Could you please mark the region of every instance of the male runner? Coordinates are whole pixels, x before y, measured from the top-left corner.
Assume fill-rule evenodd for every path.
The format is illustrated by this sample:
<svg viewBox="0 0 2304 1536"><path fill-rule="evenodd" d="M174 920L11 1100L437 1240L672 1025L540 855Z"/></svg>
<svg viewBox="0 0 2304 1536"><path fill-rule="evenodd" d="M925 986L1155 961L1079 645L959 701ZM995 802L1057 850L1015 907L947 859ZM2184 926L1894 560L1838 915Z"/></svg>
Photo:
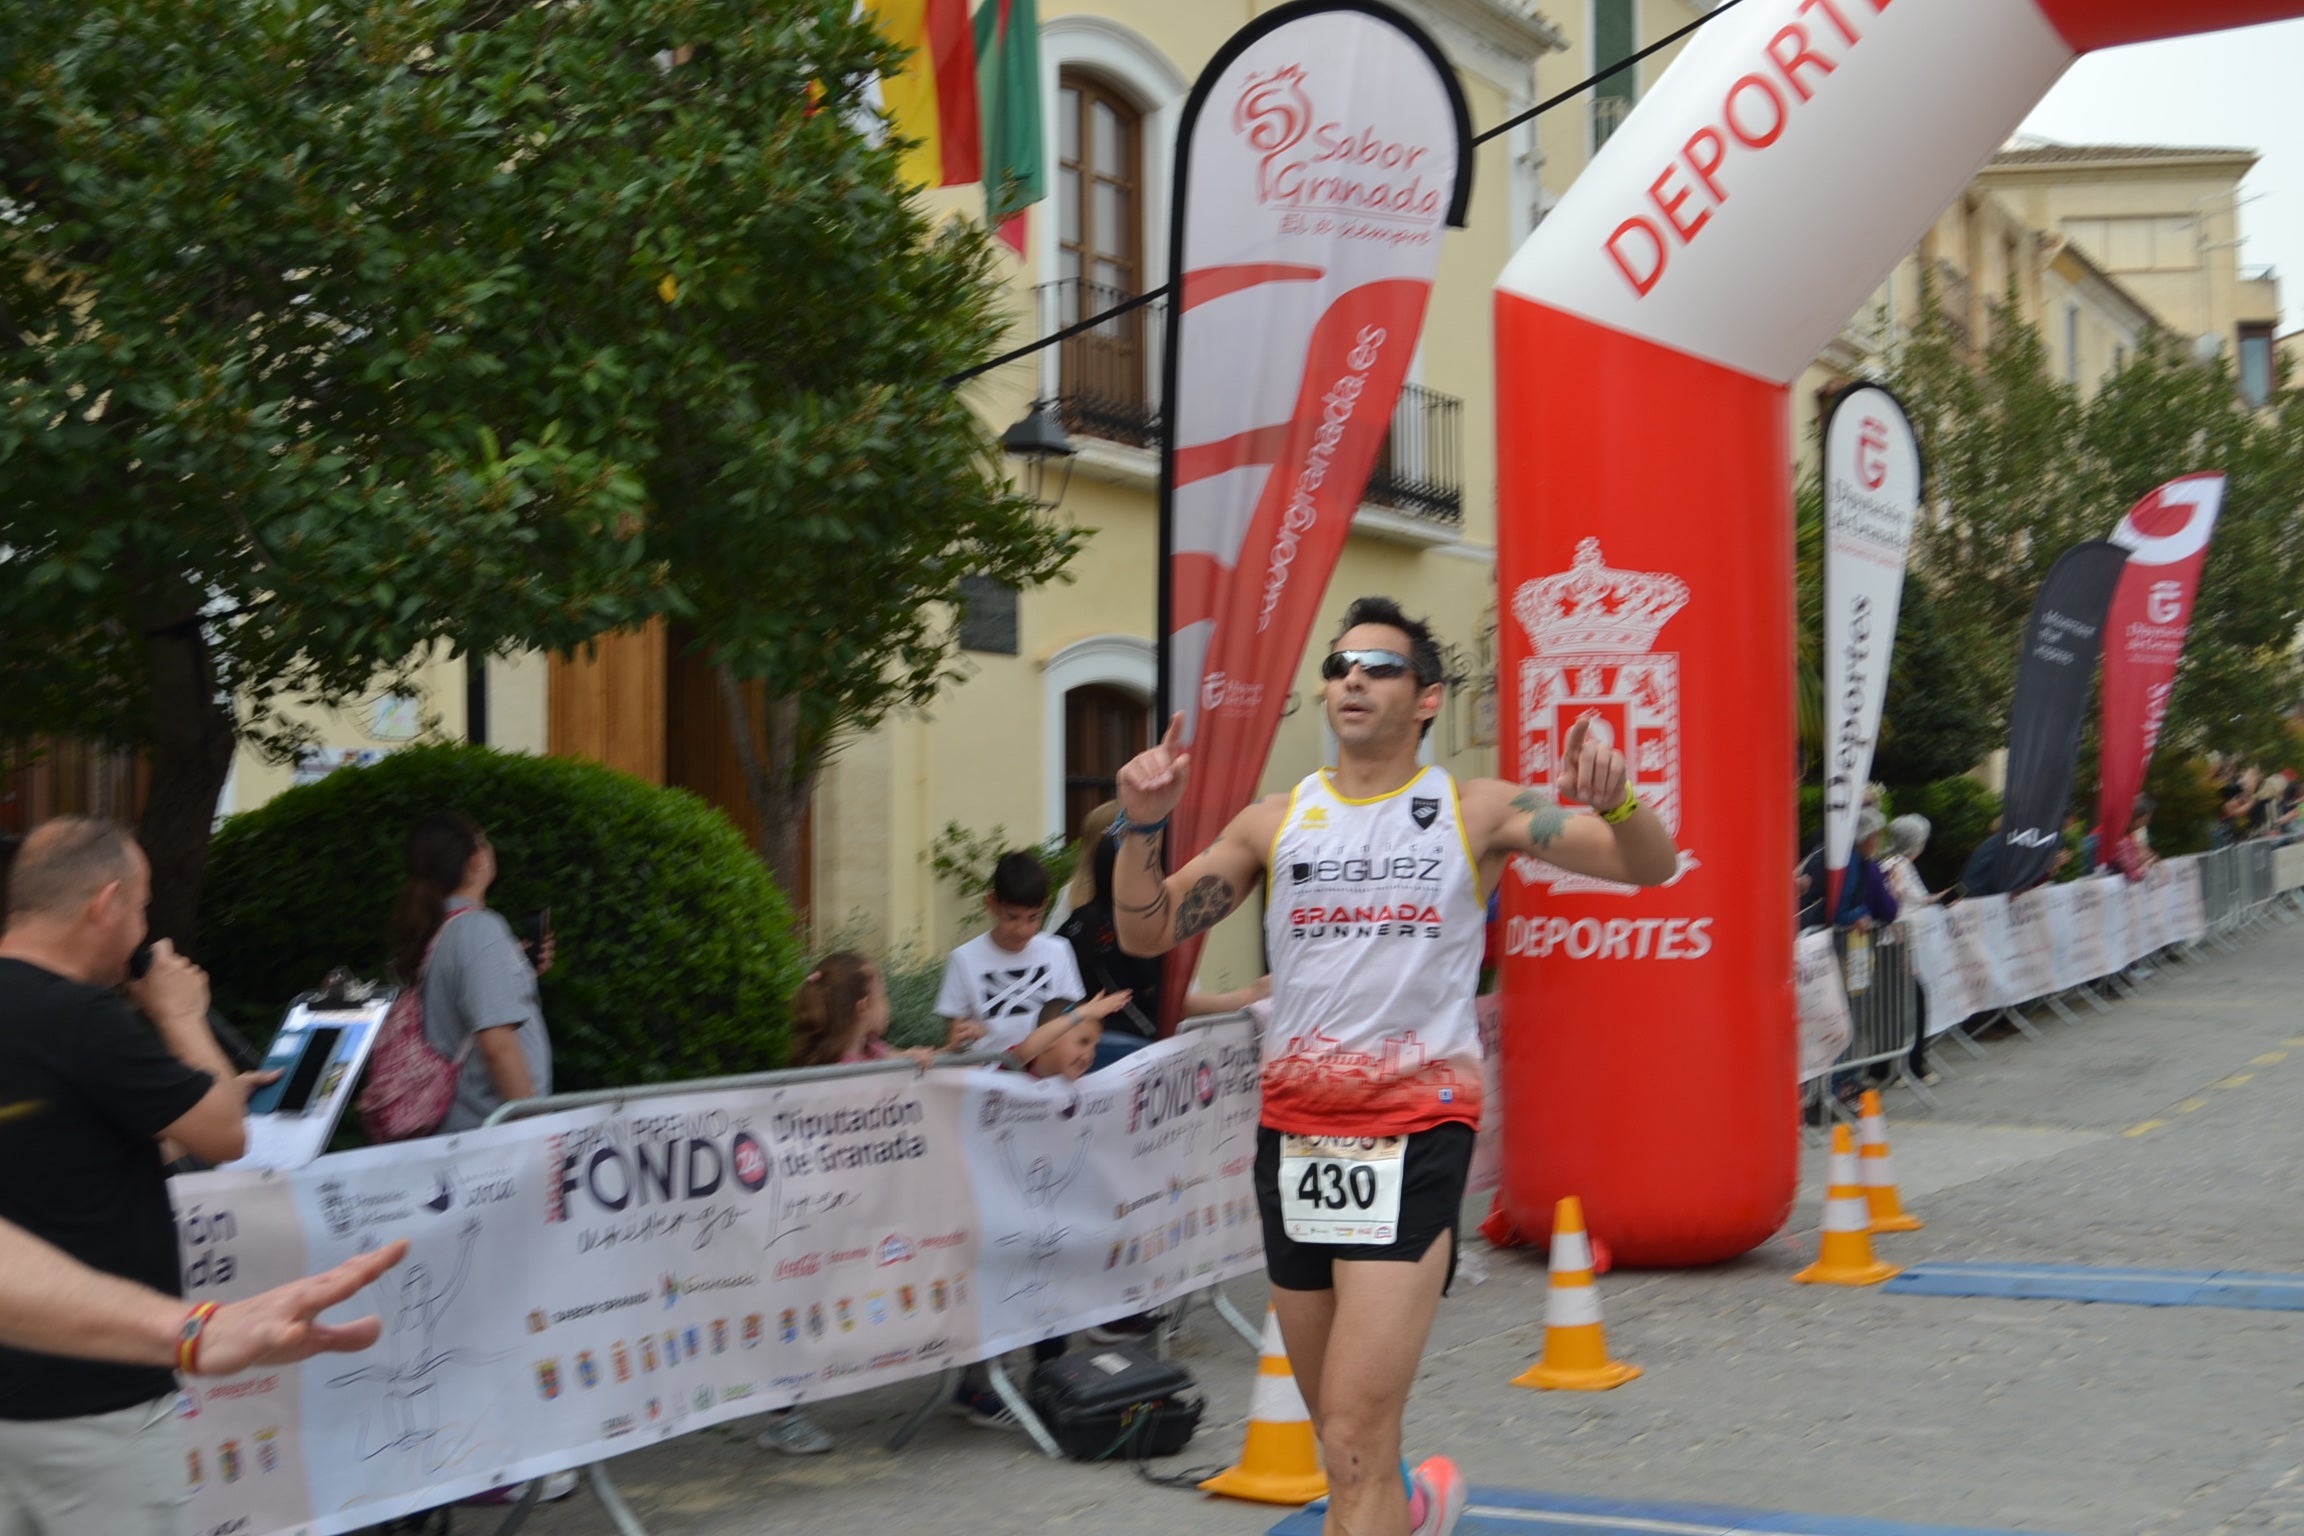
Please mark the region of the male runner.
<svg viewBox="0 0 2304 1536"><path fill-rule="evenodd" d="M1119 940L1130 953L1156 954L1213 926L1236 907L1260 873L1267 879L1266 935L1273 976L1256 1173L1273 1307L1321 1445L1331 1489L1326 1536L1446 1536L1461 1514L1468 1489L1452 1462L1434 1456L1410 1475L1400 1457L1402 1414L1436 1308L1454 1269L1456 1229L1482 1096L1474 1002L1489 892L1511 854L1534 854L1567 870L1629 884L1659 885L1678 867L1672 835L1630 790L1623 754L1574 721L1553 780L1565 798L1600 812L1572 814L1544 793L1492 778L1458 785L1444 769L1417 765L1418 744L1442 705L1442 659L1427 627L1384 597L1355 600L1322 667L1325 714L1338 743L1338 764L1243 809L1210 847L1162 879L1164 824L1183 796L1188 767L1177 717L1161 743L1121 768L1115 905Z"/></svg>

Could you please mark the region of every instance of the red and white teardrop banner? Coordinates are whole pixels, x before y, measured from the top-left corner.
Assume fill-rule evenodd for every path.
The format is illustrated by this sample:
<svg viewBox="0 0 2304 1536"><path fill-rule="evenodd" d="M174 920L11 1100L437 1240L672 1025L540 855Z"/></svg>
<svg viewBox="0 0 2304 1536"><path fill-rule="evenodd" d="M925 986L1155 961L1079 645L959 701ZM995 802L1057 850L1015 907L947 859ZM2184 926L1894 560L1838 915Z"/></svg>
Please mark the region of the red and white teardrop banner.
<svg viewBox="0 0 2304 1536"><path fill-rule="evenodd" d="M1892 392L1868 383L1844 391L1835 399L1824 436L1823 473L1824 558L1823 577L1823 826L1827 885L1824 908L1827 923L1835 920L1885 704L1910 541L1923 485L1919 447L1907 416Z"/></svg>
<svg viewBox="0 0 2304 1536"><path fill-rule="evenodd" d="M1380 452L1416 346L1447 227L1462 225L1471 180L1468 110L1439 48L1409 19L1376 0L1300 0L1259 17L1218 51L1187 100L1179 139L1164 398L1170 423L1162 460L1161 715L1181 711L1194 768L1167 842L1178 862L1201 849L1255 794L1323 595ZM1168 964L1163 1028L1172 1027L1200 951L1197 939L1179 947Z"/></svg>
<svg viewBox="0 0 2304 1536"><path fill-rule="evenodd" d="M2223 473L2184 476L2154 489L2124 516L2111 538L2130 551L2107 621L2102 653L2100 786L2097 819L2100 857L2106 858L2126 833L2135 800L2142 787L2174 686L2198 585L2226 487Z"/></svg>

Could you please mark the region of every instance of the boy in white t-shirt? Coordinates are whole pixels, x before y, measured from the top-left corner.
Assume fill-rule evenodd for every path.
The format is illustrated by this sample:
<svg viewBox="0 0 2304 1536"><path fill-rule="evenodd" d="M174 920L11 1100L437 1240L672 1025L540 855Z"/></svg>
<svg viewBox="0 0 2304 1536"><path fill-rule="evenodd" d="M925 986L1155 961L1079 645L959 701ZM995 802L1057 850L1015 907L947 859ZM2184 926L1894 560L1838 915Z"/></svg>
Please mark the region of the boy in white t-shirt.
<svg viewBox="0 0 2304 1536"><path fill-rule="evenodd" d="M1030 852L1011 852L998 860L986 898L989 930L957 947L947 960L935 1011L948 1020L947 1050L1012 1048L1035 1029L1043 1005L1052 999L1079 998L1085 994L1071 946L1061 938L1040 931L1049 897L1049 876L1040 859Z"/></svg>

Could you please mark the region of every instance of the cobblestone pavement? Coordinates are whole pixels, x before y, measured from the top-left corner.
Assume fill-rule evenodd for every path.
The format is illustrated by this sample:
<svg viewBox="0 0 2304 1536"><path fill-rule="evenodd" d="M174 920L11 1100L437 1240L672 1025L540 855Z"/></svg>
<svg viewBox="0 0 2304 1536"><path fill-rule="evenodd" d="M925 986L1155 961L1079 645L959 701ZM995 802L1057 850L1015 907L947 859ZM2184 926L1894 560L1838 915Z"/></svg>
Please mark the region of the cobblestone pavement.
<svg viewBox="0 0 2304 1536"><path fill-rule="evenodd" d="M1536 1260L1472 1243L1468 1279L1442 1310L1408 1419L1411 1452L1449 1451L1479 1484L1621 1498L1706 1502L1922 1522L2120 1536L2304 1530L2304 1313L1921 1297L1794 1286L1788 1278L1814 1248L1822 1153L1809 1148L1801 1201L1788 1231L1740 1260L1701 1271L1611 1274L1601 1284L1612 1346L1647 1374L1610 1394L1532 1393L1507 1383L1540 1349L1544 1273ZM1895 1261L2027 1260L2062 1264L2304 1272L2304 925L2275 925L2193 965L2168 968L2107 1014L2043 1025L2045 1041L1995 1040L1981 1062L1950 1048L1934 1114L1899 1090L1888 1100L1903 1194L1927 1229L1881 1242ZM921 1389L877 1391L812 1409L841 1445L832 1455L796 1461L756 1448L747 1425L711 1430L615 1460L612 1474L653 1536L893 1532L1239 1536L1266 1531L1283 1512L1150 1485L1125 1468L1045 1462L1019 1436L978 1430L941 1416L903 1454L880 1448ZM1237 1448L1254 1367L1251 1351L1203 1309L1178 1349L1210 1396L1200 1437L1172 1466L1227 1461ZM540 1536L600 1536L613 1528L587 1492L533 1519ZM1262 1306L1261 1286L1237 1283L1233 1298L1253 1317ZM1702 1094L1658 1069L1657 1095ZM459 1532L493 1528L475 1511L458 1517Z"/></svg>

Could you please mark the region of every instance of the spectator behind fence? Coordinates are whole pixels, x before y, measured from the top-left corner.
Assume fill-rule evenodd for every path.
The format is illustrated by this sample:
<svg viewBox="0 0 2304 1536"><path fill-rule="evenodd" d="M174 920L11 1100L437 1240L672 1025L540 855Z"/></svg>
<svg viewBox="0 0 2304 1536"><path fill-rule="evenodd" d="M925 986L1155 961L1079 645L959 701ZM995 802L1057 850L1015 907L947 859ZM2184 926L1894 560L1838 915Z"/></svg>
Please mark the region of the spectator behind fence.
<svg viewBox="0 0 2304 1536"><path fill-rule="evenodd" d="M2149 794L2139 794L2133 805L2128 829L2114 846L2105 862L2131 882L2142 881L2158 861L2150 846L2149 823L2155 809L2155 802Z"/></svg>
<svg viewBox="0 0 2304 1536"><path fill-rule="evenodd" d="M1932 834L1932 825L1926 816L1908 813L1888 823L1886 830L1888 853L1879 863L1901 911L1938 903L1940 896L1929 891L1916 866L1916 861Z"/></svg>
<svg viewBox="0 0 2304 1536"><path fill-rule="evenodd" d="M2304 834L2304 782L2294 767L2282 770L2282 788L2275 812L2274 832L2284 841L2293 841Z"/></svg>
<svg viewBox="0 0 2304 1536"><path fill-rule="evenodd" d="M1901 914L1940 903L1941 894L1929 891L1916 866L1916 860L1925 849L1933 828L1926 816L1908 814L1891 820L1887 829L1889 853L1880 863ZM1924 990L1914 986L1908 995L1915 1012L1914 1042L1910 1055L1911 1074L1925 1084L1939 1079L1927 1066L1928 1025Z"/></svg>
<svg viewBox="0 0 2304 1536"><path fill-rule="evenodd" d="M1119 946L1112 906L1113 871L1119 844L1107 835L1119 807L1111 800L1092 810L1082 823L1082 856L1070 890L1071 911L1055 932L1071 946L1084 988L1130 994L1128 1005L1105 1020L1095 1065L1101 1068L1157 1039L1165 958L1130 956ZM1188 991L1182 1013L1185 1018L1236 1010L1269 993L1268 976L1249 987L1223 992Z"/></svg>
<svg viewBox="0 0 2304 1536"><path fill-rule="evenodd" d="M460 1064L454 1100L438 1130L442 1134L477 1128L502 1104L552 1092L552 1051L538 995L537 979L554 961L553 939L544 933L534 964L504 917L483 905L497 871L495 852L479 826L459 812L440 811L423 818L411 832L406 849L407 873L391 919L391 954L402 984L421 987L425 1039L443 1058Z"/></svg>
<svg viewBox="0 0 2304 1536"><path fill-rule="evenodd" d="M2257 828L2256 796L2261 783L2261 773L2253 766L2239 766L2236 759L2230 773L2219 785L2220 809L2213 841L2216 847L2229 846L2254 834Z"/></svg>
<svg viewBox="0 0 2304 1536"><path fill-rule="evenodd" d="M1842 879L1838 901L1830 919L1830 926L1855 927L1883 926L1894 921L1899 907L1877 860L1886 820L1876 808L1868 806L1859 811L1854 848ZM1824 848L1816 849L1800 870L1804 905L1799 909L1797 926L1803 930L1826 925L1825 904L1828 883Z"/></svg>
<svg viewBox="0 0 2304 1536"><path fill-rule="evenodd" d="M1972 851L1965 863L1958 883L1961 895L1979 897L2000 893L1998 861L2004 844L2003 818L1996 816L1991 820L1989 833Z"/></svg>
<svg viewBox="0 0 2304 1536"><path fill-rule="evenodd" d="M933 1063L936 1051L925 1047L899 1051L888 1044L886 1037L891 1021L890 1003L882 970L865 956L852 951L839 951L824 956L803 982L792 1004L792 1048L788 1063L792 1067L863 1063L904 1056L923 1068Z"/></svg>
<svg viewBox="0 0 2304 1536"><path fill-rule="evenodd" d="M1007 1065L1036 1077L1078 1080L1100 1065L1098 1047L1108 1018L1124 1009L1130 1001L1127 992L1107 992L1085 1002L1074 999L1052 999L1041 1008L1037 1026L1008 1055Z"/></svg>
<svg viewBox="0 0 2304 1536"><path fill-rule="evenodd" d="M948 1022L946 1049L959 1050L978 1044L993 1050L1009 1050L1032 1032L1043 1004L1054 998L1078 997L1086 994L1070 944L1040 930L1050 893L1047 867L1031 852L1010 852L997 862L984 902L991 923L987 931L953 949L947 961L935 1009Z"/></svg>
<svg viewBox="0 0 2304 1536"><path fill-rule="evenodd" d="M145 934L150 865L125 829L93 818L63 816L34 829L14 861L0 954L0 1216L91 1268L175 1298L182 1294L176 1229L164 1178L163 1139L213 1164L236 1159L244 1149L245 1088L207 1029L207 976L162 939L144 976L118 992ZM178 1536L188 1496L173 1371L153 1364L86 1364L26 1350L0 1349L0 1530L95 1536ZM196 1352L211 1309L194 1308L183 1320L182 1351Z"/></svg>

